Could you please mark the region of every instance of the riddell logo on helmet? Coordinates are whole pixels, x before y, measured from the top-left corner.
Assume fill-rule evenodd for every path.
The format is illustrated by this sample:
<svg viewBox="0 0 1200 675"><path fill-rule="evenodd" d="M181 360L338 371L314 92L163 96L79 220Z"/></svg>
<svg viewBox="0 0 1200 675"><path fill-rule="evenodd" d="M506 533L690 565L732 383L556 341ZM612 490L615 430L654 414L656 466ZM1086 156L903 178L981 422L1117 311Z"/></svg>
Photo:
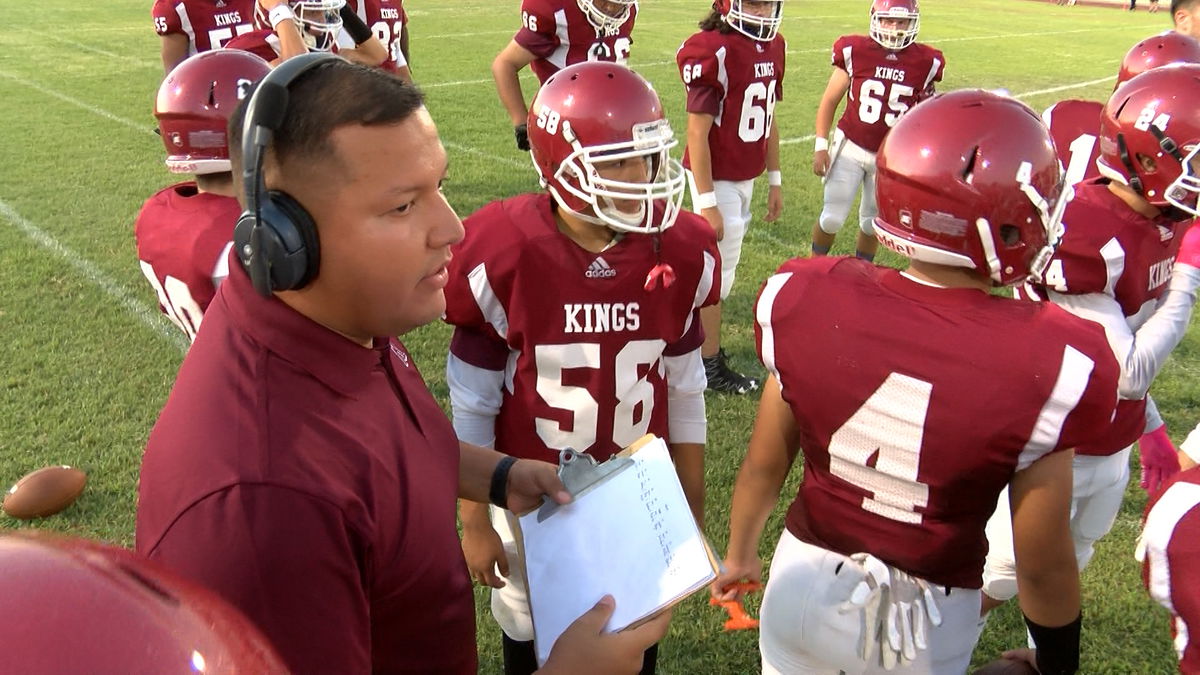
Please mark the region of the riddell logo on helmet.
<svg viewBox="0 0 1200 675"><path fill-rule="evenodd" d="M616 276L617 272L614 268L610 267L608 263L601 257L597 257L589 266L585 272L585 278L610 278Z"/></svg>

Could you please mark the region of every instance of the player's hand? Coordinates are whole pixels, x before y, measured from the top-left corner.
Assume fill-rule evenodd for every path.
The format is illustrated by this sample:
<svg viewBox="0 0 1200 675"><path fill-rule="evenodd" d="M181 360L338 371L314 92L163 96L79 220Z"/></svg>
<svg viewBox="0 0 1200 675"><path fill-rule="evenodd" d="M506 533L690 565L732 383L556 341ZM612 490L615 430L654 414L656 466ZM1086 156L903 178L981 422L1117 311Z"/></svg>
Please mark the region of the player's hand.
<svg viewBox="0 0 1200 675"><path fill-rule="evenodd" d="M721 602L734 600L741 601L746 592L735 585L740 582L761 583L762 575L762 562L757 557L750 561L742 562L727 558L722 565L722 570L710 586L710 590L712 597Z"/></svg>
<svg viewBox="0 0 1200 675"><path fill-rule="evenodd" d="M724 234L724 225L723 218L718 208L714 206L709 208L702 209L701 214L709 223L715 231L717 240L722 241Z"/></svg>
<svg viewBox="0 0 1200 675"><path fill-rule="evenodd" d="M830 158L828 150L818 150L814 152L813 167L813 171L815 175L823 177L827 174L830 166Z"/></svg>
<svg viewBox="0 0 1200 675"><path fill-rule="evenodd" d="M508 475L507 508L515 513L522 513L537 506L541 503L543 496L548 496L557 503L562 504L570 502L572 498L557 473L557 465L538 460L520 459L512 466Z"/></svg>
<svg viewBox="0 0 1200 675"><path fill-rule="evenodd" d="M572 623L557 640L544 667L536 672L542 675L577 674L637 673L642 669L645 650L661 640L667 632L671 616L670 610L666 610L636 627L617 633L606 633L604 627L615 609L615 602L611 596L605 596L595 606Z"/></svg>
<svg viewBox="0 0 1200 675"><path fill-rule="evenodd" d="M1036 654L1036 649L1026 648L1009 650L1002 653L1002 658L1011 660L1024 662L1037 671Z"/></svg>
<svg viewBox="0 0 1200 675"><path fill-rule="evenodd" d="M782 186L771 186L768 188L767 203L767 211L764 217L764 222L774 222L780 217L783 206Z"/></svg>
<svg viewBox="0 0 1200 675"><path fill-rule="evenodd" d="M258 3L261 8L269 12L272 9L277 6L285 4L288 0L258 0Z"/></svg>
<svg viewBox="0 0 1200 675"><path fill-rule="evenodd" d="M503 588L506 584L503 578L508 576L509 572L507 557L502 541L489 521L485 519L481 523L475 524L464 523L461 544L471 578L482 585L494 588Z"/></svg>
<svg viewBox="0 0 1200 675"><path fill-rule="evenodd" d="M1142 474L1140 486L1151 495L1157 493L1166 481L1181 470L1178 452L1167 435L1165 424L1140 437L1138 443Z"/></svg>
<svg viewBox="0 0 1200 675"><path fill-rule="evenodd" d="M528 127L527 123L522 123L514 126L514 132L517 148L522 151L530 151L530 146L528 132Z"/></svg>

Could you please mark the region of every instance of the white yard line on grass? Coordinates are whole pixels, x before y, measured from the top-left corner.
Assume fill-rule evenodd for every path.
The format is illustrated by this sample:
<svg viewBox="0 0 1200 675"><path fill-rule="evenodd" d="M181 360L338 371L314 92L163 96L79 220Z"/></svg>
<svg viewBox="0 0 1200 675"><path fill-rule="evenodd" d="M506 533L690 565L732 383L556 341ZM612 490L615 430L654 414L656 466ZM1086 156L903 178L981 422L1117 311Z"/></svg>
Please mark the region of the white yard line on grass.
<svg viewBox="0 0 1200 675"><path fill-rule="evenodd" d="M62 93L46 87L38 83L4 71L0 71L0 77L7 79L85 110L92 113L146 134L156 135L154 129L150 127L117 115Z"/></svg>
<svg viewBox="0 0 1200 675"><path fill-rule="evenodd" d="M185 336L158 311L141 302L97 267L94 263L60 242L48 233L23 217L7 203L0 199L0 218L9 223L39 246L63 259L87 280L99 288L141 323L178 349L181 354L186 353L189 343Z"/></svg>
<svg viewBox="0 0 1200 675"><path fill-rule="evenodd" d="M23 28L22 31L43 40L49 40L70 46L78 50L108 57L112 59L124 61L140 67L153 68L163 68L161 59L150 60L116 53L95 47L59 36L53 33L41 32Z"/></svg>

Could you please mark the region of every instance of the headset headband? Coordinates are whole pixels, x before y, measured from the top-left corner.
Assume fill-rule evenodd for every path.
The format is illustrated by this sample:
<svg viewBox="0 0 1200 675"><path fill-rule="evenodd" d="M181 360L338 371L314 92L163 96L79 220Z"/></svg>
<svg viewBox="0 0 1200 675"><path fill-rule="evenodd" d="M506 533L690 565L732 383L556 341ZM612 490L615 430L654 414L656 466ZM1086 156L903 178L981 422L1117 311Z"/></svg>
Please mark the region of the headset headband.
<svg viewBox="0 0 1200 675"><path fill-rule="evenodd" d="M247 214L253 214L254 224L250 236L251 255L247 256L256 270L251 270L251 277L258 292L265 296L270 294L270 273L266 256L262 254L261 215L262 196L266 191L262 170L262 163L266 147L270 144L274 134L282 125L287 109L290 85L303 74L340 57L326 52L311 52L287 59L265 76L255 88L247 104L242 131L242 177L244 192L248 205Z"/></svg>

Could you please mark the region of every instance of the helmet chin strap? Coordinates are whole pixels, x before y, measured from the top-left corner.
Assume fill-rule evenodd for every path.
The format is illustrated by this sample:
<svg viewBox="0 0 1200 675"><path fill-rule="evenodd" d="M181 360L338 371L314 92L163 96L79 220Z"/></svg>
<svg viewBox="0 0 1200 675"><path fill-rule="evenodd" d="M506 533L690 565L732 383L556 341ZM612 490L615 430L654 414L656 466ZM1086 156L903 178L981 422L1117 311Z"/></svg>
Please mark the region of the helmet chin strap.
<svg viewBox="0 0 1200 675"><path fill-rule="evenodd" d="M1140 177L1137 173L1135 165L1130 156L1123 134L1119 133L1117 135L1118 154L1121 161L1129 175L1128 184L1138 195L1144 197L1144 187ZM1157 129L1152 124L1151 128Z"/></svg>

